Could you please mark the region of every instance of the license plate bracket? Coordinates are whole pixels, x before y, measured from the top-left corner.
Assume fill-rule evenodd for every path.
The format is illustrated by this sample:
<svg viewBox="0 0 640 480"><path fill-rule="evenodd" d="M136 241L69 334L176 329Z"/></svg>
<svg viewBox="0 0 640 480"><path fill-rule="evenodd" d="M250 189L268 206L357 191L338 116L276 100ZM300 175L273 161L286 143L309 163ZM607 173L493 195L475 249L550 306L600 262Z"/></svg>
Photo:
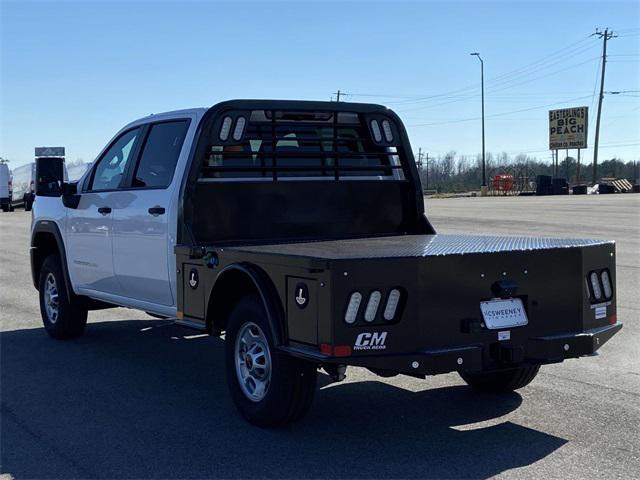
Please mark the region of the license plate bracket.
<svg viewBox="0 0 640 480"><path fill-rule="evenodd" d="M485 324L488 329L494 330L524 326L528 324L528 320L524 305L520 298L510 298L506 299L496 299L480 302L480 307Z"/></svg>

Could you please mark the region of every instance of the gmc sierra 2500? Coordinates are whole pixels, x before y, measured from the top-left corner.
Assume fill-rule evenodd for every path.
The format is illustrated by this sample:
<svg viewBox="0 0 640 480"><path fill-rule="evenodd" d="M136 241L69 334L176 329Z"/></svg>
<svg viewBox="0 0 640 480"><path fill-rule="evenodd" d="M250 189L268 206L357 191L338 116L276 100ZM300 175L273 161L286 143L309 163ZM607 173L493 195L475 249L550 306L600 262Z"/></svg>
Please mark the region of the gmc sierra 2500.
<svg viewBox="0 0 640 480"><path fill-rule="evenodd" d="M532 381L541 365L592 354L622 327L616 318L614 242L579 239L438 235L425 215L421 185L407 135L399 118L387 108L370 104L253 100L224 101L208 109L185 110L146 117L127 125L112 139L79 182L64 182L62 160L39 161L32 227L31 256L34 286L39 290L42 318L48 334L59 339L75 337L84 332L88 310L117 305L139 309L215 335L225 334L228 388L243 417L260 426L277 426L299 419L311 405L319 367L339 381L349 365L362 366L384 377L400 373L416 377L456 371L475 389L497 391L517 390Z"/></svg>

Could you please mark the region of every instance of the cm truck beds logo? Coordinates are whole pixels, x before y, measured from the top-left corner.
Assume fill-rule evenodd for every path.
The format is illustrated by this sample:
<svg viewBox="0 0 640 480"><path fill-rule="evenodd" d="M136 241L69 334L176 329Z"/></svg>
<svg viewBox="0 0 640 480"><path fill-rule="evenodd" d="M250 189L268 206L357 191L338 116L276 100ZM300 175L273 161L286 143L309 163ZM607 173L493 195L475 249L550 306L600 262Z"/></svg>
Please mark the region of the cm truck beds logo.
<svg viewBox="0 0 640 480"><path fill-rule="evenodd" d="M386 343L387 332L363 332L357 336L354 346L354 350L382 350L386 349L385 341Z"/></svg>

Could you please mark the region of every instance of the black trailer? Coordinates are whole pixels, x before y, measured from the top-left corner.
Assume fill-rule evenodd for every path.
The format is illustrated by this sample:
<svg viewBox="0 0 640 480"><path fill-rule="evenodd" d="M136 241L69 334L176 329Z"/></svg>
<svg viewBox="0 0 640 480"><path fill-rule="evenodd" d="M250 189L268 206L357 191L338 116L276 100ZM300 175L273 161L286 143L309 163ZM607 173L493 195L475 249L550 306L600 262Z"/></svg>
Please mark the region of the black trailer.
<svg viewBox="0 0 640 480"><path fill-rule="evenodd" d="M497 391L512 390L530 383L541 365L592 354L622 327L616 318L615 277L615 246L613 242L573 239L448 235L437 234L425 215L419 177L404 126L395 114L383 106L345 103L243 100L227 102L211 108L202 120L182 187L176 252L178 315L180 323L226 336L227 370L232 396L246 419L266 427L299 419L312 401L317 368L322 368L336 380L343 378L346 365L363 366L384 377L400 373L418 377L456 371L474 388Z"/></svg>

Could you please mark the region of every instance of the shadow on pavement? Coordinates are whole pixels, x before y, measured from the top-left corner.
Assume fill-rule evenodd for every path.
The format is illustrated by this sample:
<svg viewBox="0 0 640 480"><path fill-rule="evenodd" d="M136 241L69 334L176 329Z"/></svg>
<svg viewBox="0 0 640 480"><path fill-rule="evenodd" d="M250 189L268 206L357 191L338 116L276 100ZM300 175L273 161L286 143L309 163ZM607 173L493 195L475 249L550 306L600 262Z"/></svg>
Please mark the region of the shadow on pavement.
<svg viewBox="0 0 640 480"><path fill-rule="evenodd" d="M501 420L473 430L458 430L451 427L495 419L518 408L523 399L516 393L503 397L473 394L469 388L460 386L412 392L381 382L339 383L319 390L308 417L286 430L266 431L247 425L236 412L227 394L223 364L223 340L199 335L163 320L91 323L84 338L65 342L50 340L43 329L11 331L0 334L1 388L1 449L2 473L31 478L121 478L340 477L361 478L488 477L505 470L534 463L562 446L566 440Z"/></svg>

